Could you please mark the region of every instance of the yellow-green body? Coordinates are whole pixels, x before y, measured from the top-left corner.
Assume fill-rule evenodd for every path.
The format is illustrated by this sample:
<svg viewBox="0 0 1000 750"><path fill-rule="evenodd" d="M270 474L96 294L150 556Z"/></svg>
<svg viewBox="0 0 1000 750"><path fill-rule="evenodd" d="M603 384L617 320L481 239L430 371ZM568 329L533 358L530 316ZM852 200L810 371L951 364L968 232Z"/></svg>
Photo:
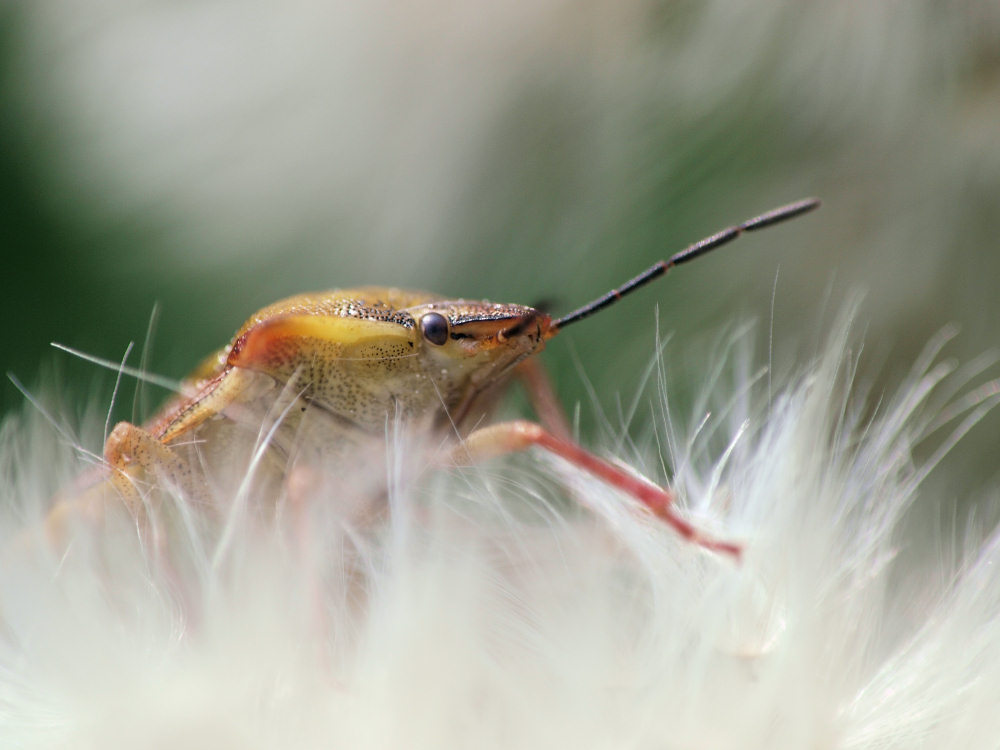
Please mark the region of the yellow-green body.
<svg viewBox="0 0 1000 750"><path fill-rule="evenodd" d="M184 383L182 391L142 428L121 422L104 447L113 483L126 498L137 502L151 471L195 496L201 496L228 467L237 475L256 457L259 476L281 479L293 461L303 457L355 460L400 424L443 436L449 431L461 437L481 420L516 364L541 349L555 330L548 315L524 306L465 300L442 301L433 294L378 287L367 287L293 296L257 311L239 330L230 343L202 363ZM446 335L427 329L444 318Z"/></svg>

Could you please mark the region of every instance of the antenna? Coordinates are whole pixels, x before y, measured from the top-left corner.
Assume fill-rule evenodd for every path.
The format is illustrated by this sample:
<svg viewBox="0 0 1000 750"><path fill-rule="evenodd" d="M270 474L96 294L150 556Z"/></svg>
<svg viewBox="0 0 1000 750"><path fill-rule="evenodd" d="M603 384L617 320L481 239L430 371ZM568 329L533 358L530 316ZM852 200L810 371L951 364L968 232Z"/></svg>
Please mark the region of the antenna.
<svg viewBox="0 0 1000 750"><path fill-rule="evenodd" d="M666 273L672 267L694 259L734 240L745 232L758 230L793 218L813 210L820 205L820 200L813 198L808 198L777 208L716 233L691 245L667 259L658 262L631 280L576 310L552 322L551 329L559 329L583 319L611 305L623 297Z"/></svg>

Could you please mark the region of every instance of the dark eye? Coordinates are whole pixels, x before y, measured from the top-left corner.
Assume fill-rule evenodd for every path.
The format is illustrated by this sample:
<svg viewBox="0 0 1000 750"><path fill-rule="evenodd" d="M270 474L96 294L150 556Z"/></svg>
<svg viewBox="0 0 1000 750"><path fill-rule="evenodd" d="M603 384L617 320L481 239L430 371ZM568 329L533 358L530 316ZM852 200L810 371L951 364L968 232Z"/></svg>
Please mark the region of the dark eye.
<svg viewBox="0 0 1000 750"><path fill-rule="evenodd" d="M449 327L447 319L439 313L431 312L424 315L420 318L420 329L425 339L432 344L439 346L447 342L449 334Z"/></svg>

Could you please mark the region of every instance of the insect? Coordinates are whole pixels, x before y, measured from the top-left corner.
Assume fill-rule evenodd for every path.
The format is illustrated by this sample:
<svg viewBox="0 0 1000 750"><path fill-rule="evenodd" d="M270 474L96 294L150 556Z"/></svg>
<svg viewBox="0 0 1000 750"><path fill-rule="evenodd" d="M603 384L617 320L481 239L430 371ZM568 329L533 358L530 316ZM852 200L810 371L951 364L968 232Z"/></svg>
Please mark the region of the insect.
<svg viewBox="0 0 1000 750"><path fill-rule="evenodd" d="M282 483L295 463L329 457L349 461L386 436L387 423L400 421L437 437L455 435L450 457L464 463L536 446L559 456L634 497L684 537L710 550L739 556L739 544L707 537L676 512L671 492L637 477L582 448L571 439L548 383L533 358L555 334L612 304L673 268L750 232L796 217L819 206L817 199L806 199L781 207L702 239L575 311L558 318L528 306L461 299L445 301L432 294L376 286L294 296L259 310L242 326L229 344L207 359L185 382L181 391L145 426L119 422L105 442L101 500L93 490L57 506L50 515L51 526L65 520L67 513L92 512L113 493L135 512L141 514L149 488L158 482L182 489L195 499L210 492L214 467L225 466L238 449L250 448L259 475ZM520 420L480 426L503 387L513 376L523 379L541 422Z"/></svg>

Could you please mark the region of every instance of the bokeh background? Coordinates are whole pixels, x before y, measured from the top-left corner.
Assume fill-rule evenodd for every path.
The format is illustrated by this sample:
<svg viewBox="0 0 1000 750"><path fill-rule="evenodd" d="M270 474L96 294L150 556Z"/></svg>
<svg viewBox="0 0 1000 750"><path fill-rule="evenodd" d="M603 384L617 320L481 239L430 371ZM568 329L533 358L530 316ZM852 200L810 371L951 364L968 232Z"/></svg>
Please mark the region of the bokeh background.
<svg viewBox="0 0 1000 750"><path fill-rule="evenodd" d="M48 347L53 340L117 361L130 341L142 345L155 302L160 312L148 358L151 370L178 379L227 338L254 309L297 291L374 283L570 310L694 239L778 204L809 195L823 197L823 210L706 257L554 341L544 356L568 405L580 402L584 431L596 420L583 373L612 414L617 393L629 400L654 349L656 325L673 333L666 360L679 395L698 388L707 359L732 329L755 319L760 362L785 373L815 354L829 321L857 291L866 295L857 318L861 384L876 394L898 381L930 338L948 324L960 329L946 354L967 363L996 348L1000 304L1000 5L994 0L867 2L780 0L510 0L365 0L10 0L0 8L0 304L2 365L34 389L61 389L63 403L107 404L114 377ZM978 425L948 466L949 492L995 480L1000 419L995 413ZM0 410L22 409L24 399L9 382L0 388ZM129 418L134 397L128 386L116 417ZM150 392L140 411L148 412L164 394Z"/></svg>

